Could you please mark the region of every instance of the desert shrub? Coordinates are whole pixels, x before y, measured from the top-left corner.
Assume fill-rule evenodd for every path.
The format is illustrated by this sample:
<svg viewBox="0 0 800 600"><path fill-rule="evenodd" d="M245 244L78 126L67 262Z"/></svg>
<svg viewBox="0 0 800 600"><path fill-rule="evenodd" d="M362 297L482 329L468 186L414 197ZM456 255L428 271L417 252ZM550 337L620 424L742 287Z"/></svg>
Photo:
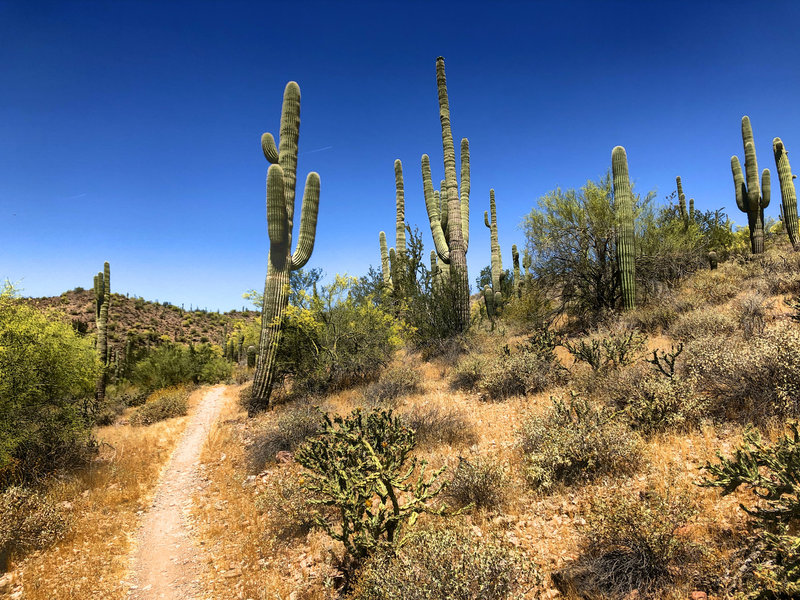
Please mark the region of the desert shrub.
<svg viewBox="0 0 800 600"><path fill-rule="evenodd" d="M765 329L769 310L773 308L774 303L768 299L765 295L756 291L751 291L745 295L736 302L739 313L739 325L745 339L749 339L753 337L762 335Z"/></svg>
<svg viewBox="0 0 800 600"><path fill-rule="evenodd" d="M453 389L472 390L476 387L488 365L488 360L479 355L473 354L468 354L459 361L453 371L450 384Z"/></svg>
<svg viewBox="0 0 800 600"><path fill-rule="evenodd" d="M797 526L800 521L800 436L797 423L792 423L788 434L780 437L774 445L765 444L756 430L746 430L743 442L730 459L718 454L718 464L707 463L704 468L709 476L700 484L709 487L720 487L723 495L731 494L741 487L748 489L755 495L757 502L749 507L741 506L753 518L756 529L755 545L763 548L758 561L753 567L754 582L748 591L751 598L795 598L800 594L800 538L797 534Z"/></svg>
<svg viewBox="0 0 800 600"><path fill-rule="evenodd" d="M0 493L0 572L6 571L8 561L13 555L43 548L58 539L65 532L69 523L66 511L47 496L39 492L17 486L12 486Z"/></svg>
<svg viewBox="0 0 800 600"><path fill-rule="evenodd" d="M693 373L697 380L697 388L708 396L710 410L722 416L737 417L747 420L758 420L771 415L790 416L800 414L800 331L788 324L782 324L766 330L763 335L747 341L736 338L726 338L711 337L697 341L686 347L686 371Z"/></svg>
<svg viewBox="0 0 800 600"><path fill-rule="evenodd" d="M231 364L224 359L219 348L206 344L185 346L178 344L167 343L152 350L132 367L131 380L144 390L153 391L162 388L184 384L213 384L227 379L231 373Z"/></svg>
<svg viewBox="0 0 800 600"><path fill-rule="evenodd" d="M315 521L314 513L308 503L308 493L303 486L304 481L299 470L288 465L283 468L270 474L255 500L256 507L264 517L265 533L276 540L289 543L294 539L304 536L314 527Z"/></svg>
<svg viewBox="0 0 800 600"><path fill-rule="evenodd" d="M137 408L130 417L130 424L138 426L146 426L170 418L186 415L188 411L187 400L191 390L185 386L173 386L175 387L161 389L151 394L145 403Z"/></svg>
<svg viewBox="0 0 800 600"><path fill-rule="evenodd" d="M317 522L329 536L343 544L347 556L342 564L346 588L355 569L377 549L394 547L422 512L441 514L443 509L433 509L429 503L442 490L442 483L438 481L444 467L429 475L425 471L426 463L410 455L415 445L415 434L389 411L374 411L364 415L358 409L346 417L325 415L321 434L305 442L296 453L296 459L306 470L306 488L315 496L310 503L336 508L337 519L323 513Z"/></svg>
<svg viewBox="0 0 800 600"><path fill-rule="evenodd" d="M362 394L364 401L372 405L394 405L399 398L418 392L420 388L421 378L418 372L409 367L394 367L383 372L377 381L367 385Z"/></svg>
<svg viewBox="0 0 800 600"><path fill-rule="evenodd" d="M537 571L521 554L498 539L477 538L461 530L428 530L413 535L397 553L380 552L366 563L350 596L351 600L513 600L519 599L541 580Z"/></svg>
<svg viewBox="0 0 800 600"><path fill-rule="evenodd" d="M458 466L443 495L446 499L459 508L471 505L479 509L496 509L501 505L505 498L507 482L502 466L495 461L485 458L478 458L471 462L461 457Z"/></svg>
<svg viewBox="0 0 800 600"><path fill-rule="evenodd" d="M573 342L565 341L564 346L577 361L586 362L595 372L604 372L621 368L629 365L639 358L647 342L647 337L636 330L627 330L602 332L588 338Z"/></svg>
<svg viewBox="0 0 800 600"><path fill-rule="evenodd" d="M679 316L669 330L670 335L678 340L689 341L711 336L717 337L733 335L737 328L737 322L731 315L716 308L700 308Z"/></svg>
<svg viewBox="0 0 800 600"><path fill-rule="evenodd" d="M565 370L557 363L540 353L527 348L501 356L494 360L482 374L477 386L482 398L492 400L501 400L514 395L526 395L540 392L564 380Z"/></svg>
<svg viewBox="0 0 800 600"><path fill-rule="evenodd" d="M33 480L57 470L68 469L85 463L91 456L95 447L91 430L94 386L99 367L91 340L77 335L70 324L61 318L58 313L43 312L28 305L16 297L10 286L0 287L0 490L12 483Z"/></svg>
<svg viewBox="0 0 800 600"><path fill-rule="evenodd" d="M519 441L524 454L524 474L531 486L548 493L559 483L568 485L584 481L589 481L601 475L619 474L631 471L639 464L639 437L608 410L594 407L586 400L574 394L567 402L553 397L553 408L543 416L533 416L526 420L518 433Z"/></svg>
<svg viewBox="0 0 800 600"><path fill-rule="evenodd" d="M319 434L323 428L323 418L319 407L306 400L294 402L286 406L278 407L271 413L263 418L262 425L254 432L251 442L248 447L248 462L251 472L258 473L262 471L265 465L276 460L276 455L282 451L293 452L307 440ZM249 394L245 400L249 402Z"/></svg>
<svg viewBox="0 0 800 600"><path fill-rule="evenodd" d="M403 422L415 433L415 439L420 447L430 447L440 444L447 444L453 446L467 446L477 442L477 435L472 424L463 412L454 408L445 409L437 406L416 405L408 412L402 415Z"/></svg>
<svg viewBox="0 0 800 600"><path fill-rule="evenodd" d="M573 565L552 577L563 593L570 587L583 597L604 597L623 598L636 591L637 597L651 598L662 597L667 586L683 583L693 575L700 558L700 551L677 533L696 512L688 495L663 495L655 491L637 493L606 493L593 497L585 528L586 540L581 555Z"/></svg>
<svg viewBox="0 0 800 600"><path fill-rule="evenodd" d="M681 293L692 301L694 305L698 307L704 304L719 305L735 297L741 290L744 277L743 269L735 264L727 264L715 270L703 270L696 273L690 278L685 283L681 288Z"/></svg>
<svg viewBox="0 0 800 600"><path fill-rule="evenodd" d="M644 333L657 333L669 329L681 313L682 306L670 294L666 297L657 298L649 304L628 312L623 315L624 323L630 327L638 330Z"/></svg>

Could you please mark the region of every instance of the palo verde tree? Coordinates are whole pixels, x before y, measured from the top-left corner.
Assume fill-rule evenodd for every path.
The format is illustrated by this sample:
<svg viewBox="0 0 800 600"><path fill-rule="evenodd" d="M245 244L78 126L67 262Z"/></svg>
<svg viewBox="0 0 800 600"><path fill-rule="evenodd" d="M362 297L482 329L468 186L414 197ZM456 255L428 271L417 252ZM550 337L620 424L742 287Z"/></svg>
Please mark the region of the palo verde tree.
<svg viewBox="0 0 800 600"><path fill-rule="evenodd" d="M442 262L450 266L450 283L457 291L455 297L459 319L456 325L456 332L467 331L470 322L469 285L466 258L469 242L469 203L470 183L469 142L465 137L461 142L461 187L460 191L457 177L455 152L451 126L449 102L446 84L444 57L438 57L436 65L437 69L437 80L444 159L444 186L441 191L442 199L446 193L447 205L446 217L434 193L429 157L426 153L421 158L422 165L423 185L426 207L436 251Z"/></svg>
<svg viewBox="0 0 800 600"><path fill-rule="evenodd" d="M261 140L262 150L270 165L267 176L267 218L270 243L267 274L263 299L261 330L258 355L249 410L250 415L268 408L275 372L275 361L281 338L283 318L288 303L291 271L302 268L311 257L315 239L320 189L320 180L317 172L312 172L307 176L302 204L299 238L296 250L291 252L295 195L299 129L300 121L300 89L296 82L291 81L285 87L281 117L279 148L270 132L263 134Z"/></svg>

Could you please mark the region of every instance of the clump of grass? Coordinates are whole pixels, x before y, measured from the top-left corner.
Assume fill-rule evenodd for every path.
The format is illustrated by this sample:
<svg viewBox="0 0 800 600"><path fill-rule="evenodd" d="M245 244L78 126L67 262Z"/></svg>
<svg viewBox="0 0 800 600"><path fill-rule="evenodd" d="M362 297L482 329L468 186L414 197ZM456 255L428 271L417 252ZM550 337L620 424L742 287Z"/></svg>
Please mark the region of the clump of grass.
<svg viewBox="0 0 800 600"><path fill-rule="evenodd" d="M477 509L498 508L505 499L508 483L502 467L497 462L484 458L480 458L471 462L461 457L459 463L452 478L445 489L444 498L457 507L462 508L470 505Z"/></svg>
<svg viewBox="0 0 800 600"><path fill-rule="evenodd" d="M488 366L488 362L484 357L474 354L469 354L460 361L453 370L450 384L453 389L470 390L475 389L483 374L486 370Z"/></svg>
<svg viewBox="0 0 800 600"><path fill-rule="evenodd" d="M0 573L6 570L9 559L16 555L43 548L60 538L69 526L68 514L47 495L27 488L12 486L0 493Z"/></svg>
<svg viewBox="0 0 800 600"><path fill-rule="evenodd" d="M420 390L421 378L418 372L408 367L393 367L382 373L378 380L367 385L362 394L363 400L367 405L376 406L391 406L396 405L398 399L411 394L416 393Z"/></svg>
<svg viewBox="0 0 800 600"><path fill-rule="evenodd" d="M715 307L703 307L684 314L677 318L669 330L671 336L684 342L709 337L729 336L735 333L737 326L737 321L730 314Z"/></svg>
<svg viewBox="0 0 800 600"><path fill-rule="evenodd" d="M256 498L255 504L260 513L265 517L266 534L277 541L289 543L293 540L307 534L313 527L315 523L314 513L308 504L309 492L303 488L304 481L300 469L288 465L278 471L271 473L265 485Z"/></svg>
<svg viewBox="0 0 800 600"><path fill-rule="evenodd" d="M422 447L430 447L440 444L447 444L453 446L466 446L476 443L477 435L472 424L462 411L453 408L445 409L435 406L425 406L417 405L410 411L401 416L404 423L415 432L415 438L418 445Z"/></svg>
<svg viewBox="0 0 800 600"><path fill-rule="evenodd" d="M524 423L518 435L525 458L524 462L525 476L531 486L548 493L558 484L568 485L590 481L599 476L628 473L636 469L640 461L639 450L641 443L637 435L612 413L606 409L594 407L586 400L574 394L567 402L553 397L553 408L543 416L533 416Z"/></svg>
<svg viewBox="0 0 800 600"><path fill-rule="evenodd" d="M275 411L265 416L256 432L248 449L248 462L251 472L257 473L264 469L266 464L274 462L278 453L283 451L294 452L303 442L319 434L323 427L323 418L319 407L306 400L297 402L287 405L277 407Z"/></svg>
<svg viewBox="0 0 800 600"><path fill-rule="evenodd" d="M186 415L188 411L187 401L191 391L185 386L175 386L158 390L150 395L145 403L137 408L130 418L130 424L138 426L146 426L170 418Z"/></svg>

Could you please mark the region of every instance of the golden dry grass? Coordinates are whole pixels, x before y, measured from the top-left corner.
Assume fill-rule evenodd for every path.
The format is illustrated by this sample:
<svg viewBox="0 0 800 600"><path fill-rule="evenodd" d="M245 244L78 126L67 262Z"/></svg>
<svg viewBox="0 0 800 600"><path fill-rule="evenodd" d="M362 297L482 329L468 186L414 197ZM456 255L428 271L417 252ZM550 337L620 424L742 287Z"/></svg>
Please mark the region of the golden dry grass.
<svg viewBox="0 0 800 600"><path fill-rule="evenodd" d="M90 467L71 478L50 487L49 492L57 501L71 504L72 526L66 537L55 546L29 556L13 567L19 574L24 587L24 598L32 600L53 600L120 599L126 597L127 589L124 579L129 567L129 558L140 512L147 509L160 473L182 433L188 417L177 417L145 427L134 428L129 425L114 425L97 429L97 438L102 443L100 454ZM204 391L200 389L191 395L189 402L190 410Z"/></svg>

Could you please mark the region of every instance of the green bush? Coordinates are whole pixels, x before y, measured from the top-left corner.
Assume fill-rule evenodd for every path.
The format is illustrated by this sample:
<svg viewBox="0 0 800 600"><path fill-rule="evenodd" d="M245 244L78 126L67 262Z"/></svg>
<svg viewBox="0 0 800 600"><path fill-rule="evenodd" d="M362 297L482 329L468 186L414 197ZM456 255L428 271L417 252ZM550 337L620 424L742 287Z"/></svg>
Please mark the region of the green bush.
<svg viewBox="0 0 800 600"><path fill-rule="evenodd" d="M640 442L637 435L633 432L613 414L604 409L593 407L585 400L573 394L568 403L553 397L553 408L542 417L533 416L525 422L518 433L520 444L524 454L524 466L526 479L536 489L549 493L559 482L567 485L591 480L601 475L619 474L633 471L640 462Z"/></svg>
<svg viewBox="0 0 800 600"><path fill-rule="evenodd" d="M516 395L527 395L544 391L553 385L564 382L565 372L561 365L548 359L539 353L528 349L522 349L506 356L502 356L494 360L482 375L477 387L482 398L490 400L501 400Z"/></svg>
<svg viewBox="0 0 800 600"><path fill-rule="evenodd" d="M677 533L696 512L688 495L665 496L653 491L639 493L609 492L593 497L585 528L586 542L580 556L575 564L553 575L554 581L563 593L570 587L583 597L623 598L635 592L637 597L650 598L663 598L667 587L671 585L690 582L696 573L700 555L698 548Z"/></svg>
<svg viewBox="0 0 800 600"><path fill-rule="evenodd" d="M317 522L331 537L344 545L347 556L343 569L348 577L371 554L380 548L393 547L401 541L406 529L414 525L420 513L428 512L441 514L442 510L430 508L429 502L442 490L442 484L436 482L444 468L426 476L425 462L410 456L415 444L415 434L389 411L371 412L365 415L357 410L345 417L325 415L322 434L304 443L296 454L296 460L307 469L307 489L317 497L310 502L320 505L334 507L339 518L335 520L328 515L322 514Z"/></svg>
<svg viewBox="0 0 800 600"><path fill-rule="evenodd" d="M167 343L154 349L134 365L131 375L131 380L143 389L149 391L182 384L215 384L230 377L232 366L222 356L219 349L207 344L185 346L178 344Z"/></svg>
<svg viewBox="0 0 800 600"><path fill-rule="evenodd" d="M69 522L66 511L45 495L24 487L12 486L0 493L0 572L5 572L10 558L17 554L43 548L60 538L67 529Z"/></svg>
<svg viewBox="0 0 800 600"><path fill-rule="evenodd" d="M151 394L145 403L137 408L130 417L130 425L145 426L174 417L186 415L188 411L187 400L190 392L186 386L176 386L171 388L165 388Z"/></svg>
<svg viewBox="0 0 800 600"><path fill-rule="evenodd" d="M370 559L359 574L359 579L349 599L358 600L521 600L541 579L532 564L515 550L497 539L476 538L463 531L445 530L432 530L414 534L398 552L380 552Z"/></svg>
<svg viewBox="0 0 800 600"><path fill-rule="evenodd" d="M564 346L577 361L586 362L595 372L605 372L618 369L632 364L639 358L647 343L647 336L633 329L614 332L601 332L587 339L582 339L575 342L564 341Z"/></svg>
<svg viewBox="0 0 800 600"><path fill-rule="evenodd" d="M444 409L437 406L423 405L416 405L408 412L403 414L401 418L408 428L414 431L417 444L422 447L432 447L439 444L447 444L451 446L467 446L478 442L478 437L471 422L462 411L455 408Z"/></svg>
<svg viewBox="0 0 800 600"><path fill-rule="evenodd" d="M75 467L86 462L95 448L91 430L91 414L95 381L99 370L99 365L90 339L78 336L69 323L61 319L58 313L44 313L15 298L12 289L8 286L0 292L0 489L15 482L32 480L57 470Z"/></svg>
<svg viewBox="0 0 800 600"><path fill-rule="evenodd" d="M508 484L502 466L495 461L485 458L480 458L470 462L460 457L459 464L445 490L444 497L458 508L469 506L480 509L499 509L505 499Z"/></svg>
<svg viewBox="0 0 800 600"><path fill-rule="evenodd" d="M700 485L721 488L722 495L728 495L743 487L750 490L758 501L749 507L741 506L754 519L757 530L755 545L764 548L760 559L754 567L754 583L748 591L751 599L794 598L800 596L800 538L797 534L797 527L800 522L800 434L797 423L791 423L788 434L781 437L772 445L765 444L756 430L750 429L745 433L743 442L730 459L718 454L718 464L707 463L704 468L709 475Z"/></svg>

